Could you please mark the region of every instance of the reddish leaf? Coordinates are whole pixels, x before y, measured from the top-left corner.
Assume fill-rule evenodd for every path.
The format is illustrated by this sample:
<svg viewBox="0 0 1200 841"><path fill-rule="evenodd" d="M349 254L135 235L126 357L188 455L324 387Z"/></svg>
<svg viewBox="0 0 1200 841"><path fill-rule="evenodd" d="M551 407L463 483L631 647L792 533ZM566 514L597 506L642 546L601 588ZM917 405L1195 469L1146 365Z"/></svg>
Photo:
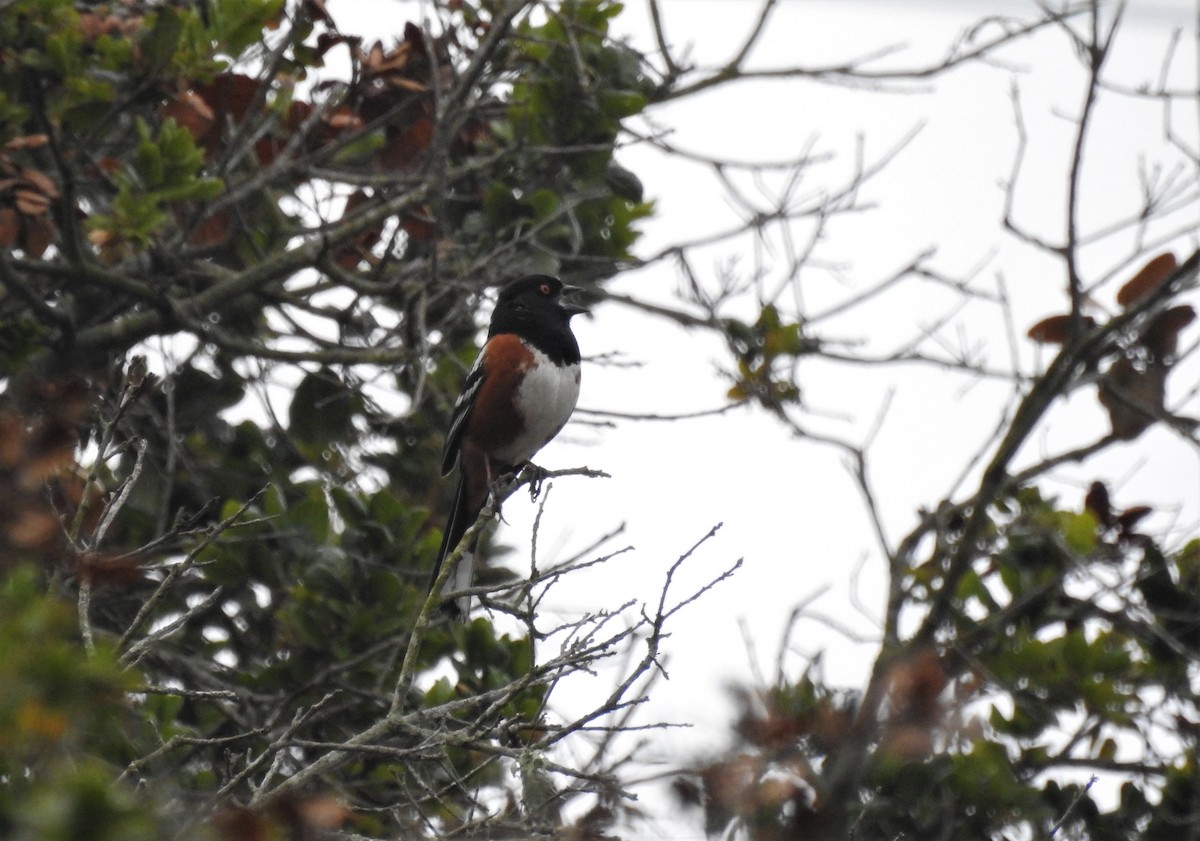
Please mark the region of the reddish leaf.
<svg viewBox="0 0 1200 841"><path fill-rule="evenodd" d="M52 510L21 510L17 516L6 523L5 541L23 549L34 549L47 552L57 547L61 526Z"/></svg>
<svg viewBox="0 0 1200 841"><path fill-rule="evenodd" d="M566 828L566 833L559 836L572 841L617 841L617 839L605 832L613 827L616 817L612 809L601 804L597 804L575 822L575 824Z"/></svg>
<svg viewBox="0 0 1200 841"><path fill-rule="evenodd" d="M318 148L338 138L348 132L357 131L363 126L364 122L361 116L348 107L339 107L329 114L323 115L317 123L315 133L312 125L306 125L311 120L315 109L311 104L301 101L293 101L290 105L284 121L285 128L293 135L304 132L308 149ZM256 148L260 161L265 164L271 163L282 151L289 141L267 135L258 141Z"/></svg>
<svg viewBox="0 0 1200 841"><path fill-rule="evenodd" d="M333 257L336 263L343 268L348 270L356 268L363 259L370 261L374 258L370 250L379 240L382 234L383 224L377 223L359 233ZM347 219L357 208L369 201L369 196L362 190L357 190L348 197L342 219Z"/></svg>
<svg viewBox="0 0 1200 841"><path fill-rule="evenodd" d="M162 107L162 118L172 118L190 133L195 141L201 141L213 127L216 119L212 109L203 97L190 89L178 94Z"/></svg>
<svg viewBox="0 0 1200 841"><path fill-rule="evenodd" d="M305 0L304 4L304 8L306 12L314 21L318 21L330 26L335 26L335 22L327 10L324 0Z"/></svg>
<svg viewBox="0 0 1200 841"><path fill-rule="evenodd" d="M469 147L482 140L488 139L492 136L489 126L484 121L477 119L469 119L458 132L458 139L460 143L465 144Z"/></svg>
<svg viewBox="0 0 1200 841"><path fill-rule="evenodd" d="M430 214L427 208L423 208L418 211L406 212L401 218L401 227L409 237L417 241L426 242L433 240L437 234L437 227L436 222Z"/></svg>
<svg viewBox="0 0 1200 841"><path fill-rule="evenodd" d="M1122 534L1129 535L1140 521L1154 511L1150 506L1143 505L1130 507L1117 516L1117 524Z"/></svg>
<svg viewBox="0 0 1200 841"><path fill-rule="evenodd" d="M257 93L260 81L242 74L220 74L210 84L197 86L195 90L210 106L219 124L224 122L223 118L227 115L237 122L244 120Z"/></svg>
<svg viewBox="0 0 1200 841"><path fill-rule="evenodd" d="M304 123L311 115L314 109L310 103L299 100L294 100L289 105L287 115L284 122L285 126L292 132L298 131Z"/></svg>
<svg viewBox="0 0 1200 841"><path fill-rule="evenodd" d="M9 207L1 207L0 212L0 248L10 248L16 244L20 235L20 220L16 211Z"/></svg>
<svg viewBox="0 0 1200 841"><path fill-rule="evenodd" d="M163 107L163 117L173 117L191 133L197 144L203 147L209 160L217 155L221 147L222 134L229 122L239 123L244 120L258 91L259 81L251 77L240 74L222 74L214 78L210 84L194 85L192 89L178 95Z"/></svg>
<svg viewBox="0 0 1200 841"><path fill-rule="evenodd" d="M260 165L269 166L280 156L287 145L286 141L267 134L255 141L254 149L256 157Z"/></svg>
<svg viewBox="0 0 1200 841"><path fill-rule="evenodd" d="M126 585L134 583L142 579L143 573L138 557L134 555L103 555L90 552L77 557L75 567L75 574L81 579L85 579L95 585Z"/></svg>
<svg viewBox="0 0 1200 841"><path fill-rule="evenodd" d="M393 134L376 155L376 160L380 168L393 172L405 169L429 148L433 135L433 122L428 118L422 117L417 119L406 128Z"/></svg>
<svg viewBox="0 0 1200 841"><path fill-rule="evenodd" d="M224 807L213 816L212 821L220 841L264 841L268 839L325 837L328 833L319 830L338 829L354 817L351 811L330 798L316 796L305 799L286 795L273 799L261 807Z"/></svg>
<svg viewBox="0 0 1200 841"><path fill-rule="evenodd" d="M356 36L348 36L341 33L321 33L317 39L317 57L324 58L325 54L335 47L341 44L345 44L350 48L352 52L355 52L361 43L361 38Z"/></svg>
<svg viewBox="0 0 1200 841"><path fill-rule="evenodd" d="M1179 333L1196 318L1195 310L1189 305L1180 305L1168 309L1156 315L1145 327L1140 337L1140 342L1160 360L1174 355L1177 349L1177 341Z"/></svg>
<svg viewBox="0 0 1200 841"><path fill-rule="evenodd" d="M27 256L33 259L39 259L56 238L56 228L48 216L40 216L26 217L24 221L24 228L21 245Z"/></svg>
<svg viewBox="0 0 1200 841"><path fill-rule="evenodd" d="M704 793L702 787L693 780L685 777L678 777L671 783L671 790L680 804L686 807L698 807L704 804Z"/></svg>
<svg viewBox="0 0 1200 841"><path fill-rule="evenodd" d="M1084 509L1092 513L1100 524L1106 527L1111 526L1113 519L1109 494L1106 486L1101 482L1095 481L1091 485L1085 497L1084 504Z"/></svg>
<svg viewBox="0 0 1200 841"><path fill-rule="evenodd" d="M79 32L87 42L94 41L101 36L120 29L121 21L116 16L108 15L101 16L95 13L88 12L79 15L77 25Z"/></svg>
<svg viewBox="0 0 1200 841"><path fill-rule="evenodd" d="M703 769L700 772L707 801L713 806L719 807L725 812L732 814L741 814L752 809L751 787L760 777L766 759L759 757L745 754L741 754Z"/></svg>
<svg viewBox="0 0 1200 841"><path fill-rule="evenodd" d="M207 217L198 225L194 228L189 238L191 244L200 247L220 245L227 241L232 217L232 212L226 209L217 212Z"/></svg>
<svg viewBox="0 0 1200 841"><path fill-rule="evenodd" d="M1177 265L1175 255L1167 251L1151 259L1134 277L1119 289L1116 298L1118 305L1126 307L1144 298L1160 287L1175 269Z"/></svg>
<svg viewBox="0 0 1200 841"><path fill-rule="evenodd" d="M1045 344L1065 344L1071 339L1072 316L1067 314L1048 317L1038 322L1029 329L1027 334L1032 340ZM1088 329L1094 327L1096 323L1094 318L1085 315L1080 318L1080 323L1083 328Z"/></svg>
<svg viewBox="0 0 1200 841"><path fill-rule="evenodd" d="M1121 358L1114 363L1107 372L1106 380L1100 385L1098 399L1108 412L1113 435L1123 440L1133 440L1154 423L1157 414L1164 410L1166 366L1152 365L1139 371L1129 359Z"/></svg>

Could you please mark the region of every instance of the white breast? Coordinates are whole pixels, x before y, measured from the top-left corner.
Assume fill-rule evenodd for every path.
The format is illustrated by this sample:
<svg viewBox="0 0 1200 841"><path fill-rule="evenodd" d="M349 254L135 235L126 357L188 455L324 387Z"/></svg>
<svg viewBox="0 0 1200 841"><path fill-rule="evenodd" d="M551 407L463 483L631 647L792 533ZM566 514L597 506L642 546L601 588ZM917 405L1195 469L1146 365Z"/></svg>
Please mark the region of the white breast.
<svg viewBox="0 0 1200 841"><path fill-rule="evenodd" d="M512 465L528 461L563 428L575 408L580 390L580 366L576 364L560 367L539 351L531 348L535 359L534 365L524 378L517 400L517 407L524 418L526 432L496 456Z"/></svg>

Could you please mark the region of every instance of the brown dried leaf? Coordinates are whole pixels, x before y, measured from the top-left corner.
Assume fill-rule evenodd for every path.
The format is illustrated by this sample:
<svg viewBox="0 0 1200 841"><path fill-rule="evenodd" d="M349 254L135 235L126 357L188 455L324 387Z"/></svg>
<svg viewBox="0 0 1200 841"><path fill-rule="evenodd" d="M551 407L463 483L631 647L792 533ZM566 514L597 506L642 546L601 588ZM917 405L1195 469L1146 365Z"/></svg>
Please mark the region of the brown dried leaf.
<svg viewBox="0 0 1200 841"><path fill-rule="evenodd" d="M915 760L930 755L934 746L934 735L931 729L914 725L904 725L887 728L883 734L879 749L880 753L892 760Z"/></svg>
<svg viewBox="0 0 1200 841"><path fill-rule="evenodd" d="M20 461L24 453L24 443L25 429L22 420L16 413L10 411L0 412L0 466L6 470L12 470Z"/></svg>
<svg viewBox="0 0 1200 841"><path fill-rule="evenodd" d="M32 259L39 259L56 239L57 231L55 226L48 216L43 215L39 216L27 217L24 220L24 228L21 245L27 256Z"/></svg>
<svg viewBox="0 0 1200 841"><path fill-rule="evenodd" d="M565 833L559 833L559 837L566 841L619 841L616 837L606 833L614 825L616 818L613 810L603 805L599 804L593 807L573 824L565 828Z"/></svg>
<svg viewBox="0 0 1200 841"><path fill-rule="evenodd" d="M61 526L52 509L30 506L23 508L16 512L17 516L5 523L5 542L21 549L49 552L57 547L61 533Z"/></svg>
<svg viewBox="0 0 1200 841"><path fill-rule="evenodd" d="M1177 266L1177 262L1173 253L1165 252L1154 257L1129 281L1119 289L1116 297L1117 303L1123 307L1127 307L1149 295L1157 289L1167 279Z"/></svg>
<svg viewBox="0 0 1200 841"><path fill-rule="evenodd" d="M14 193L14 199L17 209L26 216L40 216L48 212L51 204L50 199L42 193L28 188L18 188Z"/></svg>
<svg viewBox="0 0 1200 841"><path fill-rule="evenodd" d="M101 36L123 29L121 19L113 15L107 15L103 16L90 12L79 15L78 22L78 29L86 41L94 41Z"/></svg>
<svg viewBox="0 0 1200 841"><path fill-rule="evenodd" d="M1065 344L1071 339L1072 316L1067 314L1048 317L1038 322L1030 328L1027 333L1028 337L1037 342L1045 344ZM1096 325L1095 319L1090 316L1085 315L1080 318L1080 325L1085 329L1090 329Z"/></svg>
<svg viewBox="0 0 1200 841"><path fill-rule="evenodd" d="M754 809L753 789L764 768L764 759L755 755L741 754L700 770L707 801L732 815L746 814Z"/></svg>
<svg viewBox="0 0 1200 841"><path fill-rule="evenodd" d="M87 240L93 245L99 248L105 248L110 246L119 241L119 236L113 231L106 229L93 229L87 233Z"/></svg>
<svg viewBox="0 0 1200 841"><path fill-rule="evenodd" d="M366 54L362 56L361 62L366 70L375 71L384 63L384 53L381 41L376 41L371 45Z"/></svg>
<svg viewBox="0 0 1200 841"><path fill-rule="evenodd" d="M923 725L931 725L941 720L944 711L939 699L947 684L947 678L939 656L935 650L927 648L918 651L895 664L889 676L889 697L895 717L898 721Z"/></svg>
<svg viewBox="0 0 1200 841"><path fill-rule="evenodd" d="M295 807L297 813L305 825L316 828L329 830L341 828L354 817L353 813L343 805L330 797L318 796L312 796L298 802Z"/></svg>
<svg viewBox="0 0 1200 841"><path fill-rule="evenodd" d="M32 188L40 192L50 199L56 199L61 195L55 182L51 178L40 171L31 169L24 169L21 173L21 178L27 182Z"/></svg>
<svg viewBox="0 0 1200 841"><path fill-rule="evenodd" d="M426 93L429 89L427 85L418 81L402 76L393 75L388 77L387 82L393 87L416 93Z"/></svg>
<svg viewBox="0 0 1200 841"><path fill-rule="evenodd" d="M14 151L18 150L39 148L47 144L49 139L47 134L40 133L17 137L10 140L5 143L4 147L6 151Z"/></svg>
<svg viewBox="0 0 1200 841"><path fill-rule="evenodd" d="M348 107L340 107L325 119L326 124L337 132L343 132L349 130L357 130L363 126L363 121L361 117Z"/></svg>
<svg viewBox="0 0 1200 841"><path fill-rule="evenodd" d="M773 811L777 810L786 804L801 799L808 799L808 794L812 791L811 787L802 784L796 780L785 778L768 776L760 782L755 793L755 803L760 808L765 808Z"/></svg>

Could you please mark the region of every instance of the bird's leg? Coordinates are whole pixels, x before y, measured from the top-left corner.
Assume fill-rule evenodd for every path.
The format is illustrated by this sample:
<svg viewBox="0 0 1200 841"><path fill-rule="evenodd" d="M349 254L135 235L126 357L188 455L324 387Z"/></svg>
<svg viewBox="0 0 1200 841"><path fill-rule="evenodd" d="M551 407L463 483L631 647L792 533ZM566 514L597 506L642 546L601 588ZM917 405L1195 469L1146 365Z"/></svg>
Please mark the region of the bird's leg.
<svg viewBox="0 0 1200 841"><path fill-rule="evenodd" d="M488 500L493 506L500 521L507 524L502 515L501 506L502 502L509 494L510 490L518 479L518 471L514 468L494 466L489 462L487 475L488 481Z"/></svg>

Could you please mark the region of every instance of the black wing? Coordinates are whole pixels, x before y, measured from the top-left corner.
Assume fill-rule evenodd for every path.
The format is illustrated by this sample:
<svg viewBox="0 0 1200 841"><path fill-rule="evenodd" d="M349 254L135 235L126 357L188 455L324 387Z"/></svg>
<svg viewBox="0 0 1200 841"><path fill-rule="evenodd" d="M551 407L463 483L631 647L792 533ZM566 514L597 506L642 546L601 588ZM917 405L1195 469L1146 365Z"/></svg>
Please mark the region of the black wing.
<svg viewBox="0 0 1200 841"><path fill-rule="evenodd" d="M466 427L466 422L482 384L484 376L484 362L485 352L481 351L467 375L463 388L454 406L449 427L446 435L442 459L442 476L448 475L457 464L462 436Z"/></svg>

